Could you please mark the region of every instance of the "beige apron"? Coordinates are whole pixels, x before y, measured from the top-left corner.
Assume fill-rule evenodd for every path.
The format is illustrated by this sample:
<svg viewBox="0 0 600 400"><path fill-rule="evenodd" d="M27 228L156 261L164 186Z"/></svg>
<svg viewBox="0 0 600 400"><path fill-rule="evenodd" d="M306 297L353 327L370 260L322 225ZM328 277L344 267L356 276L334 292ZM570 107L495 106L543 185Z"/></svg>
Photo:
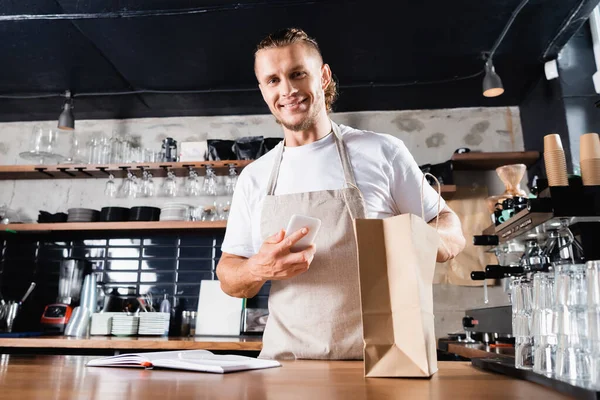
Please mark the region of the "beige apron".
<svg viewBox="0 0 600 400"><path fill-rule="evenodd" d="M353 219L365 218L364 200L356 184L347 152L338 126L332 121L334 138L343 170L347 187L339 190L328 190L275 196L274 193L284 149L283 142L276 148L277 154L262 211L261 222L261 235L263 240L285 227L293 213L321 219L322 223L316 241L316 253L308 271L288 280L272 280L269 301L269 316L263 338L263 349L259 358L292 359L363 359L363 342L359 291L357 249Z"/></svg>

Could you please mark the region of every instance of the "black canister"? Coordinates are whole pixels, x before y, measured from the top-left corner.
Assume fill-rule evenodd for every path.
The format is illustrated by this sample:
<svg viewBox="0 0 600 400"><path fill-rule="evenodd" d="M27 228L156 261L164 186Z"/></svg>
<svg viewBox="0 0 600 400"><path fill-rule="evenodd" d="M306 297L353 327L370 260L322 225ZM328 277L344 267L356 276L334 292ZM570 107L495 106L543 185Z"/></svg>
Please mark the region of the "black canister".
<svg viewBox="0 0 600 400"><path fill-rule="evenodd" d="M178 157L177 150L177 142L175 139L168 137L163 140L162 145L162 149L163 161L168 162L176 162Z"/></svg>

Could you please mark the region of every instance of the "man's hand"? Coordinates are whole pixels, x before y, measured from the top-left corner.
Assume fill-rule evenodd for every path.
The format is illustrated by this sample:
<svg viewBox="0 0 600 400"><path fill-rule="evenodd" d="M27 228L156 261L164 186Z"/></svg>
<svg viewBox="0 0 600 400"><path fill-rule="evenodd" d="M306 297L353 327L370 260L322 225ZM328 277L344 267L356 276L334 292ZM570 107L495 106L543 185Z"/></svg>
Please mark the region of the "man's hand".
<svg viewBox="0 0 600 400"><path fill-rule="evenodd" d="M247 265L250 273L255 277L257 281L278 280L289 279L307 271L313 259L316 249L315 244L300 252L291 252L290 248L308 233L308 228L302 228L284 239L286 231L282 230L276 234L266 239L257 254L249 259Z"/></svg>
<svg viewBox="0 0 600 400"><path fill-rule="evenodd" d="M437 253L436 262L443 263L453 258L464 249L466 242L463 234L460 220L456 214L446 205L437 218L439 225L437 231L440 237L440 245L438 248ZM436 227L436 217L427 223L434 228Z"/></svg>

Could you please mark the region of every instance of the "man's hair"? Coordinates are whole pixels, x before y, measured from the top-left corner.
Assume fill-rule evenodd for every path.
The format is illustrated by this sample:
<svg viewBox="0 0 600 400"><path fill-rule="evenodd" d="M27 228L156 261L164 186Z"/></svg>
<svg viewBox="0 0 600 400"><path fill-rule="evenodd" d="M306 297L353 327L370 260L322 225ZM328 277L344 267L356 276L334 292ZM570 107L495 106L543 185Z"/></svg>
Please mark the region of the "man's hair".
<svg viewBox="0 0 600 400"><path fill-rule="evenodd" d="M286 28L270 34L261 41L258 45L255 52L255 58L258 51L265 49L279 48L298 43L302 43L315 50L322 60L322 54L316 40L308 36L302 29L294 28ZM337 97L337 85L333 77L324 91L324 99L327 112L331 112L333 103L334 103Z"/></svg>

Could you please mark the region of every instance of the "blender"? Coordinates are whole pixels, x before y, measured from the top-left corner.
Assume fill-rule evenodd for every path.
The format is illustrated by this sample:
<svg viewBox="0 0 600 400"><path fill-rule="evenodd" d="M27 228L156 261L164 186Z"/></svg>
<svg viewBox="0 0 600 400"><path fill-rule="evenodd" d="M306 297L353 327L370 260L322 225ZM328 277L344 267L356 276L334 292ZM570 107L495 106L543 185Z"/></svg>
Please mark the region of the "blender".
<svg viewBox="0 0 600 400"><path fill-rule="evenodd" d="M86 274L91 273L91 263L83 259L67 259L61 262L58 289L58 295L56 303L50 304L46 306L41 318L41 323L42 331L59 334L63 333L73 311L73 308L79 304L83 280Z"/></svg>

